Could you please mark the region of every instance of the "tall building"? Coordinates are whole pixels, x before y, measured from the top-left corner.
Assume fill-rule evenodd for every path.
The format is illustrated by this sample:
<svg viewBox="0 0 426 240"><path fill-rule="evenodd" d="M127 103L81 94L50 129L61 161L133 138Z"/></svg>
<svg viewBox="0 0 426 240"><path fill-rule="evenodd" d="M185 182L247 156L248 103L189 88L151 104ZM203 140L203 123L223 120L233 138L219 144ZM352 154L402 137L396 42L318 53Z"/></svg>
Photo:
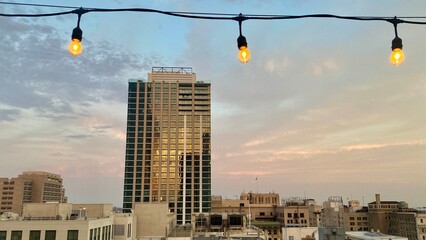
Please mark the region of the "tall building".
<svg viewBox="0 0 426 240"><path fill-rule="evenodd" d="M65 195L65 189L63 188L63 184L61 176L57 174L39 171L24 171L22 174L15 178L0 178L0 196L1 200L0 205L0 214L4 212L13 212L21 215L24 202L25 203L43 203L50 202L67 203L67 198Z"/></svg>
<svg viewBox="0 0 426 240"><path fill-rule="evenodd" d="M177 225L191 223L191 213L209 212L211 208L211 113L210 102L210 84L197 80L192 68L160 67L154 67L146 80L129 80L126 151L125 164L123 207L124 211L129 212L138 202L147 203L163 202L168 203L170 211L176 213Z"/></svg>

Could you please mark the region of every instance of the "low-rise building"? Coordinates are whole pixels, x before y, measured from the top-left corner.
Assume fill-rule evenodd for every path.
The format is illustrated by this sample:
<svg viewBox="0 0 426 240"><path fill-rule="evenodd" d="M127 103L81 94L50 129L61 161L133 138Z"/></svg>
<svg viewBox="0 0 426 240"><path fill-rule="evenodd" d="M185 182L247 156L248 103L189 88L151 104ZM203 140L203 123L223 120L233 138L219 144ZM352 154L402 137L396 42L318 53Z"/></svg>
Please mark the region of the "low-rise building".
<svg viewBox="0 0 426 240"><path fill-rule="evenodd" d="M375 195L376 201L368 203L368 211L369 227L375 231L379 230L382 233L389 233L390 223L390 215L395 212L398 212L402 202L394 201L381 201L380 194Z"/></svg>
<svg viewBox="0 0 426 240"><path fill-rule="evenodd" d="M132 214L116 213L112 213L112 204L76 204L76 205L64 203L28 203L24 205L23 216L4 213L1 219L0 230L0 240L10 239L53 240L95 240L99 239L110 240L127 240L134 239L136 235L136 216Z"/></svg>
<svg viewBox="0 0 426 240"><path fill-rule="evenodd" d="M418 210L414 209L410 209L403 212L395 212L390 215L390 222L389 233L391 234L400 236L408 238L410 240L426 240L426 211Z"/></svg>
<svg viewBox="0 0 426 240"><path fill-rule="evenodd" d="M349 205L343 207L343 220L345 231L369 231L368 208L366 207L362 207L357 200L351 200L353 201L349 201Z"/></svg>
<svg viewBox="0 0 426 240"><path fill-rule="evenodd" d="M283 227L310 227L310 209L305 200L300 198L294 197L284 200L282 206L278 207L277 212L277 219Z"/></svg>

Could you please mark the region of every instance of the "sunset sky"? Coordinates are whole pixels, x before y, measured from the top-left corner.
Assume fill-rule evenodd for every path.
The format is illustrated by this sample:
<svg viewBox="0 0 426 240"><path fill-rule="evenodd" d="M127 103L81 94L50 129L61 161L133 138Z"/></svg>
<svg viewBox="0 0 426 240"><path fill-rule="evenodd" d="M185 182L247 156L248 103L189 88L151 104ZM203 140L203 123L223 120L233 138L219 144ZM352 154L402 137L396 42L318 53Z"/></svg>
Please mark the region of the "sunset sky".
<svg viewBox="0 0 426 240"><path fill-rule="evenodd" d="M313 198L320 204L330 196L342 196L344 200L357 199L365 203L373 201L375 193L380 193L383 200L407 201L412 208L426 205L426 25L399 24L398 33L403 42L406 60L399 68L390 64L391 41L395 37L392 23L328 19L310 19L263 21L250 20L243 22L243 31L253 58L248 64L240 64L237 57L238 22L185 19L151 13L87 13L82 16L80 25L83 32L83 55L71 57L66 50L73 29L77 23L77 15L40 18L0 18L0 177L15 177L25 170L49 171L62 175L67 196L72 203L88 202L122 204L128 79L145 79L152 66L192 66L198 80L212 82L212 194L233 198L244 191L277 192L283 198L295 196ZM69 1L39 0L31 3L50 4L64 4L77 7L122 8L136 7L163 10L239 14L266 14L295 15L321 13L357 16L407 16L425 17L426 1L377 0L373 1L326 0L260 1L249 0L101 1ZM45 13L71 10L65 9L0 5L0 13Z"/></svg>

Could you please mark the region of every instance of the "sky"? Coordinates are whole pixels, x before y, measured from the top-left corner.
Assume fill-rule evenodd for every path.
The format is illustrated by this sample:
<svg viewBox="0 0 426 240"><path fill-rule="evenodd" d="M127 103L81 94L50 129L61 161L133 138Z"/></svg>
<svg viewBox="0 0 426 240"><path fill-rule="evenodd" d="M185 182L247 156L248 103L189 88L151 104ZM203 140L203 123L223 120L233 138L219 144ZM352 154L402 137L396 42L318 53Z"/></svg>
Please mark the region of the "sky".
<svg viewBox="0 0 426 240"><path fill-rule="evenodd" d="M410 207L426 206L426 74L425 49L426 27L421 25L398 24L398 34L403 42L406 61L397 67L390 64L391 41L395 37L393 26L385 22L366 22L332 19L308 19L265 21L247 20L241 26L253 58L248 64L240 64L237 57L238 22L185 19L150 13L87 13L82 16L80 26L83 31L83 54L78 57L70 56L66 50L73 29L77 23L77 15L40 18L0 18L0 177L15 177L25 170L48 171L62 175L69 203L111 203L122 206L128 79L145 79L153 66L191 66L198 79L212 83L212 194L234 199L243 192L278 192L281 198L298 197L314 198L320 204L331 196L342 196L343 200L357 199L366 204L374 200L374 193L380 193L382 200L407 201ZM239 14L265 14L296 15L320 13L356 16L425 16L426 2L386 0L367 1L355 0L293 1L231 0L140 1L108 0L84 1L68 0L65 5L74 7L125 8L137 7L163 10ZM0 13L43 13L70 10L64 9L0 5ZM31 3L58 4L55 0L39 0Z"/></svg>

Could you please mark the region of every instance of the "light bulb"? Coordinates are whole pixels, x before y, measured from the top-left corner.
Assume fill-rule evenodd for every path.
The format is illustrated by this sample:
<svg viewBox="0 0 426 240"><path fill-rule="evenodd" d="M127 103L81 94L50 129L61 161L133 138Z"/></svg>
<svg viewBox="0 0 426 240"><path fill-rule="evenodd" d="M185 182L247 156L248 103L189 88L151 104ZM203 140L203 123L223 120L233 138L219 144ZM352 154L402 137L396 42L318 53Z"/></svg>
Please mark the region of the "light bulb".
<svg viewBox="0 0 426 240"><path fill-rule="evenodd" d="M238 58L240 62L245 64L246 63L250 60L251 56L249 49L245 46L241 46L238 53Z"/></svg>
<svg viewBox="0 0 426 240"><path fill-rule="evenodd" d="M72 39L72 40L69 45L68 50L71 55L75 56L79 56L82 52L83 48L82 47L81 41L77 39Z"/></svg>
<svg viewBox="0 0 426 240"><path fill-rule="evenodd" d="M390 57L390 63L396 66L400 65L405 59L404 53L401 48L397 48L393 49L391 54Z"/></svg>

